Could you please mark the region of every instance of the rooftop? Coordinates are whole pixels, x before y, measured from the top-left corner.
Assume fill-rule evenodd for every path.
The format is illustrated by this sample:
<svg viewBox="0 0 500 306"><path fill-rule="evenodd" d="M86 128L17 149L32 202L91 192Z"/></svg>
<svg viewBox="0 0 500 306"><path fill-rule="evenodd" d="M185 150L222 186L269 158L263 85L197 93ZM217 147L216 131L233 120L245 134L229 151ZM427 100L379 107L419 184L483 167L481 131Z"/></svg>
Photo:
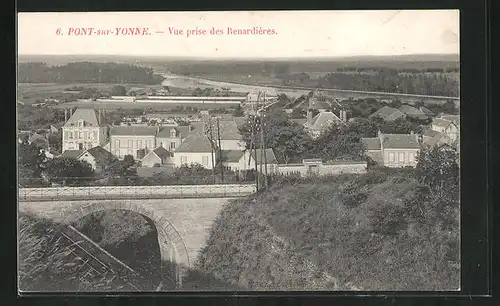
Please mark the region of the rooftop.
<svg viewBox="0 0 500 306"><path fill-rule="evenodd" d="M396 114L404 115L404 113L399 110L398 109L387 106L385 106L368 116L371 118L375 117L379 117L385 120L387 120L391 115Z"/></svg>
<svg viewBox="0 0 500 306"><path fill-rule="evenodd" d="M235 150L224 150L226 151L222 151L222 160L225 162L239 162L239 161L244 154L244 152L243 151Z"/></svg>
<svg viewBox="0 0 500 306"><path fill-rule="evenodd" d="M83 120L84 124L84 126L90 126L97 127L99 126L98 117L95 110L93 109L79 108L72 114L68 120L64 125L66 127L72 126L76 126L79 120Z"/></svg>
<svg viewBox="0 0 500 306"><path fill-rule="evenodd" d="M59 156L62 158L74 158L76 159L80 157L85 151L86 150L66 150Z"/></svg>
<svg viewBox="0 0 500 306"><path fill-rule="evenodd" d="M377 137L373 138L362 138L361 141L366 151L367 150L380 150L381 148L380 139Z"/></svg>
<svg viewBox="0 0 500 306"><path fill-rule="evenodd" d="M173 154L164 148L165 147L160 146L153 150L153 151L155 154L163 160L167 160L169 158L173 156Z"/></svg>
<svg viewBox="0 0 500 306"><path fill-rule="evenodd" d="M116 159L116 157L111 153L100 146L97 146L92 148L87 150L87 151L82 153L83 156L86 152L87 153L91 154L95 159L96 163L103 164L107 164L111 161Z"/></svg>
<svg viewBox="0 0 500 306"><path fill-rule="evenodd" d="M111 130L111 135L120 136L155 136L157 128L156 127L144 126L120 126L118 127L112 127Z"/></svg>
<svg viewBox="0 0 500 306"><path fill-rule="evenodd" d="M206 136L199 133L192 133L186 137L186 138L175 152L178 153L185 153L206 152L212 152L212 145Z"/></svg>
<svg viewBox="0 0 500 306"><path fill-rule="evenodd" d="M261 164L265 162L267 162L269 164L277 164L278 162L274 153L273 149L269 148L267 149L265 149L265 160L262 158L264 158L263 150L261 149L256 149L257 159L256 157L257 163L257 164ZM255 153L252 149L251 155L253 159L254 158L255 160Z"/></svg>
<svg viewBox="0 0 500 306"><path fill-rule="evenodd" d="M321 112L314 117L310 126L311 129L318 130L325 130L329 128L334 123L342 123L342 120L336 115L332 112L326 111L325 112Z"/></svg>
<svg viewBox="0 0 500 306"><path fill-rule="evenodd" d="M420 145L417 139L417 134L383 134L383 143L384 149L419 149Z"/></svg>

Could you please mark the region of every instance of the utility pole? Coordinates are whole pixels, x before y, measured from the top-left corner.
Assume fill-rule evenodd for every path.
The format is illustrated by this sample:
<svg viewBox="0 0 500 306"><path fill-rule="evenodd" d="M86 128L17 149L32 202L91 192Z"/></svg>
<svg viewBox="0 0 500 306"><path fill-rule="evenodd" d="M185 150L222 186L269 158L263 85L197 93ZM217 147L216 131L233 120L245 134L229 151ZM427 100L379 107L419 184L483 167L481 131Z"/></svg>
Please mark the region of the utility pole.
<svg viewBox="0 0 500 306"><path fill-rule="evenodd" d="M250 145L249 151L249 155L248 166L250 169L252 155L252 151L254 151L255 171L256 190L258 191L259 189L258 175L257 170L256 151L255 147L256 147L255 139L256 135L255 133L256 121L256 111L257 113L256 103L254 103L253 106L254 110L252 126ZM257 98L257 102L259 100L260 92L259 93Z"/></svg>
<svg viewBox="0 0 500 306"><path fill-rule="evenodd" d="M264 93L264 105L261 117L260 126L261 124L261 135L262 149L260 149L264 152L263 154L264 158L263 159L264 163L265 185L266 190L268 187L268 181L267 162L267 158L265 142L264 137L264 127L265 107L265 100L266 102L265 91ZM262 164L262 160L261 158L261 162Z"/></svg>
<svg viewBox="0 0 500 306"><path fill-rule="evenodd" d="M220 124L218 116L217 119L217 128L219 152L220 159L219 157L221 172L221 183L225 182L223 181L223 177L224 179L223 172L224 172L222 160L222 150L221 146L220 129Z"/></svg>
<svg viewBox="0 0 500 306"><path fill-rule="evenodd" d="M212 175L214 185L216 183L215 178L215 167L214 150L214 146L212 134L212 130L211 117L209 117L209 125L208 130L209 134L209 138L212 150L211 149L212 167ZM206 123L205 124L206 126Z"/></svg>

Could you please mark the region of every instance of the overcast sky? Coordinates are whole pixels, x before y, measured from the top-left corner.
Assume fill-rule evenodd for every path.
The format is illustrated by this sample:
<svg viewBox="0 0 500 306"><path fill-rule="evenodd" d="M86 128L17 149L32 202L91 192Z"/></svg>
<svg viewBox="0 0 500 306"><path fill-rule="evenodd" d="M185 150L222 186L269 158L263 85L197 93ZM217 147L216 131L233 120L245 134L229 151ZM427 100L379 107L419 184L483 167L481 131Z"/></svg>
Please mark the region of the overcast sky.
<svg viewBox="0 0 500 306"><path fill-rule="evenodd" d="M459 14L458 10L421 11L320 11L216 12L186 12L56 13L18 13L18 54L56 55L71 54L180 56L214 58L262 58L375 55L430 54L459 54ZM169 27L186 30L196 28L203 29L220 28L226 31L228 27L238 29L251 28L255 26L275 30L277 35L212 35L188 37L169 35ZM116 33L116 28L147 27L152 35L140 36L125 36L113 34L106 36L68 36L68 28L89 28L108 29ZM64 35L59 36L55 33L59 27Z"/></svg>

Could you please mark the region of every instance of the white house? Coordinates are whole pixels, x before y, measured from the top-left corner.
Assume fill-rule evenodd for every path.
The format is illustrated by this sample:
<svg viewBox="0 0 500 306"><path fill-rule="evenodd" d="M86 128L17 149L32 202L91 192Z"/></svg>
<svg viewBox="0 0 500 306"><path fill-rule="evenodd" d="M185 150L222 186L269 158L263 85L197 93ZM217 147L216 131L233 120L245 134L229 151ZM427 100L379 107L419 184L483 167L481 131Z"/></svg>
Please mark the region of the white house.
<svg viewBox="0 0 500 306"><path fill-rule="evenodd" d="M86 150L67 150L59 157L69 157L74 158L81 161L84 161L90 164L93 170L97 173L101 173L105 168L108 165L113 161L116 160L116 157L108 151L101 147L99 146Z"/></svg>
<svg viewBox="0 0 500 306"><path fill-rule="evenodd" d="M172 164L173 162L172 160L173 154L165 149L164 147L160 146L146 154L144 158L142 159L141 163L143 167L153 167L157 165L163 165Z"/></svg>
<svg viewBox="0 0 500 306"><path fill-rule="evenodd" d="M181 165L199 164L208 169L213 169L219 156L218 151L215 147L215 145L210 142L207 136L200 133L192 133L186 137L186 138L177 149L174 153L174 165L177 167L183 166Z"/></svg>
<svg viewBox="0 0 500 306"><path fill-rule="evenodd" d="M101 126L99 121L100 111L98 115L94 109L77 109L65 123L62 128L62 151L71 150L82 150L104 145L108 141L107 136L107 129L105 126Z"/></svg>
<svg viewBox="0 0 500 306"><path fill-rule="evenodd" d="M272 148L269 148L265 150L260 149L252 150L246 150L239 160L238 165L238 170L242 171L255 170L255 162L257 162L257 172L264 172L266 163L267 165L267 173L272 174L276 173L278 168L278 162L276 157Z"/></svg>
<svg viewBox="0 0 500 306"><path fill-rule="evenodd" d="M370 138L362 138L362 142L365 148L367 155L371 157L378 164L388 167L415 167L417 163L417 156L421 146L419 135L411 133L412 134L384 134L379 131L378 133L378 137Z"/></svg>
<svg viewBox="0 0 500 306"><path fill-rule="evenodd" d="M460 130L460 117L457 115L441 115L440 117L434 118L432 124L431 129L442 134L442 142L450 144L455 142L459 138Z"/></svg>
<svg viewBox="0 0 500 306"><path fill-rule="evenodd" d="M123 159L125 155L132 155L137 160L141 159L150 151L157 147L156 141L157 127L147 127L137 126L123 127L113 127L110 132L110 136L109 151L120 159Z"/></svg>
<svg viewBox="0 0 500 306"><path fill-rule="evenodd" d="M237 122L234 120L219 120L218 123L216 118L209 119L205 117L203 118L204 124L204 129L207 136L218 143L219 135L220 137L220 146L223 151L232 151L234 150L241 151L245 150L245 143L242 136L239 132Z"/></svg>

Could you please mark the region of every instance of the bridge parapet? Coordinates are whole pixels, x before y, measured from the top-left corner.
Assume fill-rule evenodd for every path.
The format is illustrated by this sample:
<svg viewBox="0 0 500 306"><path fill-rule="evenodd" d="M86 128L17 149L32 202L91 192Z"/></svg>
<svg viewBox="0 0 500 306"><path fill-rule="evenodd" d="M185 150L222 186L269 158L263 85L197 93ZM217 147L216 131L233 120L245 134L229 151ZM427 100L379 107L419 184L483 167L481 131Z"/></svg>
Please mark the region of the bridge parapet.
<svg viewBox="0 0 500 306"><path fill-rule="evenodd" d="M212 185L182 185L160 186L86 186L64 187L30 188L19 188L19 201L48 200L64 199L71 200L94 199L157 199L180 198L207 198L244 197L252 194L256 192L256 188L255 184L216 184Z"/></svg>

